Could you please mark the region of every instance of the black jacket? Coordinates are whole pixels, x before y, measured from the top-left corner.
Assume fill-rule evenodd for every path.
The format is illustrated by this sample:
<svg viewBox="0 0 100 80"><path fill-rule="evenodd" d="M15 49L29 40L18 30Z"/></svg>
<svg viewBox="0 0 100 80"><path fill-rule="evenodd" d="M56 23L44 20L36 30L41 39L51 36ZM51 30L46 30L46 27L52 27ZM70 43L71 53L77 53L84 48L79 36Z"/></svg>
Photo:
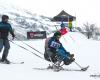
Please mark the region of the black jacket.
<svg viewBox="0 0 100 80"><path fill-rule="evenodd" d="M5 22L0 22L0 39L8 39L8 37L9 31L13 38L15 36L13 32L12 28L10 24Z"/></svg>

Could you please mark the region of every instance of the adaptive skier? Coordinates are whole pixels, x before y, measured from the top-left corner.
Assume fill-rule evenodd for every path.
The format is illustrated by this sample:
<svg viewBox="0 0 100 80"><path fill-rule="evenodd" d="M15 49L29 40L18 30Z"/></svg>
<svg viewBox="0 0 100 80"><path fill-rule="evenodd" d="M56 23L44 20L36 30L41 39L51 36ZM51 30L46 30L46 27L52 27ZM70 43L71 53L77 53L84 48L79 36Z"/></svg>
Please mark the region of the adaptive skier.
<svg viewBox="0 0 100 80"><path fill-rule="evenodd" d="M63 61L64 64L67 65L71 64L75 59L74 56L74 54L70 54L70 52L67 52L59 40L61 36L61 33L58 31L54 33L53 37L47 38L45 42L45 49L44 58L48 61L55 63L53 64L59 63L59 66L62 61Z"/></svg>
<svg viewBox="0 0 100 80"><path fill-rule="evenodd" d="M10 46L9 39L8 41L8 37L9 31L12 36L14 40L15 34L13 32L12 28L10 24L8 22L9 17L7 15L3 15L2 17L2 21L0 23L0 53L4 46L4 50L2 56L2 60L1 58L0 62L3 62L7 64L10 64L10 62L7 58L9 52Z"/></svg>

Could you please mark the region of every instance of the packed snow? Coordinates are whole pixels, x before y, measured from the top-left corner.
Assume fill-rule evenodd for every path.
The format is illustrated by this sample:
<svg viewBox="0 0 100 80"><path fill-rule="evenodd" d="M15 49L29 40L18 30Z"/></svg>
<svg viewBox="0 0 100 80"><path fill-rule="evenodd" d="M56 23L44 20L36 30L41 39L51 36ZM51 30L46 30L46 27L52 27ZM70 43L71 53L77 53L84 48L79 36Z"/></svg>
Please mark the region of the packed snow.
<svg viewBox="0 0 100 80"><path fill-rule="evenodd" d="M76 32L70 32L63 36L62 36L60 40L67 51L68 51L75 54L75 58L77 63L83 67L86 67L88 65L90 66L87 71L75 71L74 70L78 70L80 69L74 62L71 64L67 66L63 66L64 68L73 70L73 71L65 71L55 72L52 70L37 70L33 68L44 68L48 67L49 63L50 65L51 63L45 60L38 57L33 54L34 53L35 53L43 58L44 49L44 45L45 39L39 40L20 41L12 41L16 44L11 43L10 41L11 46L11 50L10 48L8 59L13 62L20 62L24 61L24 64L0 64L0 80L96 80L94 79L100 80L100 66L99 62L100 56L99 52L100 46L100 41L98 41L88 40L85 36L80 33ZM26 45L23 43L26 43L36 49L41 52L41 54L30 48ZM24 49L14 44L20 45L28 49L29 51L27 51ZM1 58L2 53L1 51L0 56ZM34 52L32 53L28 52L31 51Z"/></svg>

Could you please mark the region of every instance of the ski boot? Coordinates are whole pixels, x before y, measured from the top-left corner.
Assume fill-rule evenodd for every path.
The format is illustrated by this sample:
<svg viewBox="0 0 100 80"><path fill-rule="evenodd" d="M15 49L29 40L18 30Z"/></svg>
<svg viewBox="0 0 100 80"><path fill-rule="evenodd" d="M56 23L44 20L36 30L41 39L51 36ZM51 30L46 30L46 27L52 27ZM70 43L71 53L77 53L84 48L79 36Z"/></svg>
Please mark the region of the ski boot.
<svg viewBox="0 0 100 80"><path fill-rule="evenodd" d="M11 62L9 60L5 59L4 60L2 59L1 58L0 63L6 64L10 64Z"/></svg>

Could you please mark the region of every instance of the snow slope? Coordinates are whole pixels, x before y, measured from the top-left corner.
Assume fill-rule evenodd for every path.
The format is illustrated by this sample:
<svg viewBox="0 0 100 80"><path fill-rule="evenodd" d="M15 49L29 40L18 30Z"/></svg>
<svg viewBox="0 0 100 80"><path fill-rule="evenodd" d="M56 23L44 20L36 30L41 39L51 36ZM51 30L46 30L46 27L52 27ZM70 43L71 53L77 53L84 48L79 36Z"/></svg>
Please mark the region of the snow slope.
<svg viewBox="0 0 100 80"><path fill-rule="evenodd" d="M47 64L51 64L51 63L44 60L25 50L12 43L11 42L11 47L8 58L11 61L15 62L19 62L23 61L26 63L22 64L13 64L9 65L5 64L0 64L0 76L0 80L97 80L95 79L100 80L100 64L98 62L100 58L99 59L100 55L99 52L100 46L100 42L98 41L87 40L84 35L81 34L76 32L69 32L60 39L66 50L70 51L70 52L75 54L76 62L80 64L83 68L84 67L88 65L90 66L88 70L84 72L76 71L65 71L55 72L48 70L36 70L32 68L45 68L49 65ZM44 51L44 40L33 40L29 41L23 41L26 43L43 53ZM25 47L26 48L42 57L44 56L26 46L23 42L19 41L14 41L14 43L18 44ZM70 64L72 65L66 66L62 66L68 69L81 69L74 63ZM93 75L97 75L95 77L91 76ZM1 57L1 53L0 55Z"/></svg>
<svg viewBox="0 0 100 80"><path fill-rule="evenodd" d="M7 2L4 1L6 0L0 0L0 22L1 20L1 16L5 14L9 16L9 22L12 26L15 31L15 33L18 37L21 36L21 41L22 39L25 40L27 39L27 35L26 37L28 31L47 31L47 34L53 33L51 32L56 30L55 25L57 25L57 23L50 22L52 21L50 20L51 18L41 15L37 15L36 13L28 11L28 10L20 8L21 7L15 6L16 5L10 3L9 1Z"/></svg>

